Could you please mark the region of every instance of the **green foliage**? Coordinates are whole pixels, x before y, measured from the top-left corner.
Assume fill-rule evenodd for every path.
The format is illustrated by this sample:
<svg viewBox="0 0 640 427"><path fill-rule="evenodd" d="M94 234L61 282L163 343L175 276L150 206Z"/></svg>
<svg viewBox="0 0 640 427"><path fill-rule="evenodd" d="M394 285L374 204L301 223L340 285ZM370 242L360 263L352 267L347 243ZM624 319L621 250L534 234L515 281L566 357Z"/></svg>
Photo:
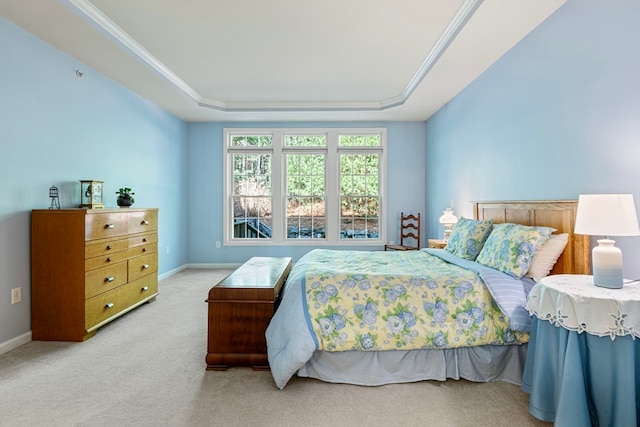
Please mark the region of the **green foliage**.
<svg viewBox="0 0 640 427"><path fill-rule="evenodd" d="M129 199L134 204L135 200L133 196L135 194L132 190L131 188L125 187L121 187L123 188L118 188L120 189L114 193L118 195L118 199Z"/></svg>
<svg viewBox="0 0 640 427"><path fill-rule="evenodd" d="M358 216L371 218L379 216L379 154L340 154L340 173L341 211L343 216ZM289 197L287 206L294 208L318 203L322 205L326 190L325 181L326 158L323 154L311 153L291 153L286 155L286 192ZM253 206L242 206L241 210L251 217L271 195L272 174L272 157L271 153L259 154L240 154L233 155L234 196L252 197ZM298 147L323 147L327 144L325 135L286 135L284 141L285 146ZM376 147L381 145L380 136L341 135L339 144L344 147ZM271 146L271 137L263 136L234 136L232 140L232 146Z"/></svg>

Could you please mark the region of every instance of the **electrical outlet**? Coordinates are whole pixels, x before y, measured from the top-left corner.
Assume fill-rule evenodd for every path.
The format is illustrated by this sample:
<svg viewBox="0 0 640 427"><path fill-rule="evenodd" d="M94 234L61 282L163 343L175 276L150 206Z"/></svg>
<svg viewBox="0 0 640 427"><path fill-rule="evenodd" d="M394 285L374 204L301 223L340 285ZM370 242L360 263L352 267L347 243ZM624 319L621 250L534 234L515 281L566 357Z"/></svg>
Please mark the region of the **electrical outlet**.
<svg viewBox="0 0 640 427"><path fill-rule="evenodd" d="M216 241L216 244L215 245L218 250L221 246L221 242L220 241Z"/></svg>
<svg viewBox="0 0 640 427"><path fill-rule="evenodd" d="M168 255L170 254L170 250L169 246L166 246L165 252L167 256Z"/></svg>
<svg viewBox="0 0 640 427"><path fill-rule="evenodd" d="M21 287L16 287L18 288L13 288L11 291L11 302L12 304L16 304L21 302Z"/></svg>
<svg viewBox="0 0 640 427"><path fill-rule="evenodd" d="M394 241L390 241L389 245L390 244L393 245L396 243Z"/></svg>

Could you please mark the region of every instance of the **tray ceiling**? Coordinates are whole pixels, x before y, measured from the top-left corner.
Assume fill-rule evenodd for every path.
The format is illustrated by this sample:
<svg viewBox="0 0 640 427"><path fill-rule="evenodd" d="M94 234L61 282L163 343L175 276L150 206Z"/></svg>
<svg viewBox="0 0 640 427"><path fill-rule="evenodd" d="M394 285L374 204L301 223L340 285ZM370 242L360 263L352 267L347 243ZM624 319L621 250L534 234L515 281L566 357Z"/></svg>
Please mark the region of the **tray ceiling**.
<svg viewBox="0 0 640 427"><path fill-rule="evenodd" d="M79 61L78 68L89 80L94 69L186 121L357 121L361 120L422 121L427 119L563 4L565 0L423 0L350 0L330 1L308 0L91 0L1 0L0 15Z"/></svg>

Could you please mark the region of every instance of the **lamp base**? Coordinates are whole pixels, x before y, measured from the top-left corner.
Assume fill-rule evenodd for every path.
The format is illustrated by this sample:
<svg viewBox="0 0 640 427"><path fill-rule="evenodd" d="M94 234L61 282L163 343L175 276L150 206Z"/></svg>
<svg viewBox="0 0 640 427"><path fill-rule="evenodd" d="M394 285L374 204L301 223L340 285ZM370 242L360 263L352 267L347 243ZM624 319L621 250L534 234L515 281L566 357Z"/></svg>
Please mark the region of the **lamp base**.
<svg viewBox="0 0 640 427"><path fill-rule="evenodd" d="M443 242L447 244L452 233L452 225L450 224L445 224L444 227L444 231Z"/></svg>
<svg viewBox="0 0 640 427"><path fill-rule="evenodd" d="M593 268L593 279L596 286L614 289L618 289L623 287L622 254L621 250L614 246L615 241L608 239L602 239L597 241L599 245L592 250Z"/></svg>

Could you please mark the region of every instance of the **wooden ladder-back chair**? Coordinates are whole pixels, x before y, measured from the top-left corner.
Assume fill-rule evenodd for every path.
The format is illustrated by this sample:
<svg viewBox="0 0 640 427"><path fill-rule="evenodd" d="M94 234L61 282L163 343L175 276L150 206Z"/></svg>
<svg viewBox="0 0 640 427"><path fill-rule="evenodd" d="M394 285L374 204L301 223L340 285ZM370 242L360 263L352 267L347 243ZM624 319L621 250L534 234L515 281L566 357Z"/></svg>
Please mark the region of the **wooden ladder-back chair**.
<svg viewBox="0 0 640 427"><path fill-rule="evenodd" d="M399 250L403 251L420 249L420 232L421 228L420 217L420 212L416 215L411 214L405 215L401 211L400 230L400 243L397 245L385 244L385 251L390 250ZM415 242L414 246L409 245L410 242Z"/></svg>

